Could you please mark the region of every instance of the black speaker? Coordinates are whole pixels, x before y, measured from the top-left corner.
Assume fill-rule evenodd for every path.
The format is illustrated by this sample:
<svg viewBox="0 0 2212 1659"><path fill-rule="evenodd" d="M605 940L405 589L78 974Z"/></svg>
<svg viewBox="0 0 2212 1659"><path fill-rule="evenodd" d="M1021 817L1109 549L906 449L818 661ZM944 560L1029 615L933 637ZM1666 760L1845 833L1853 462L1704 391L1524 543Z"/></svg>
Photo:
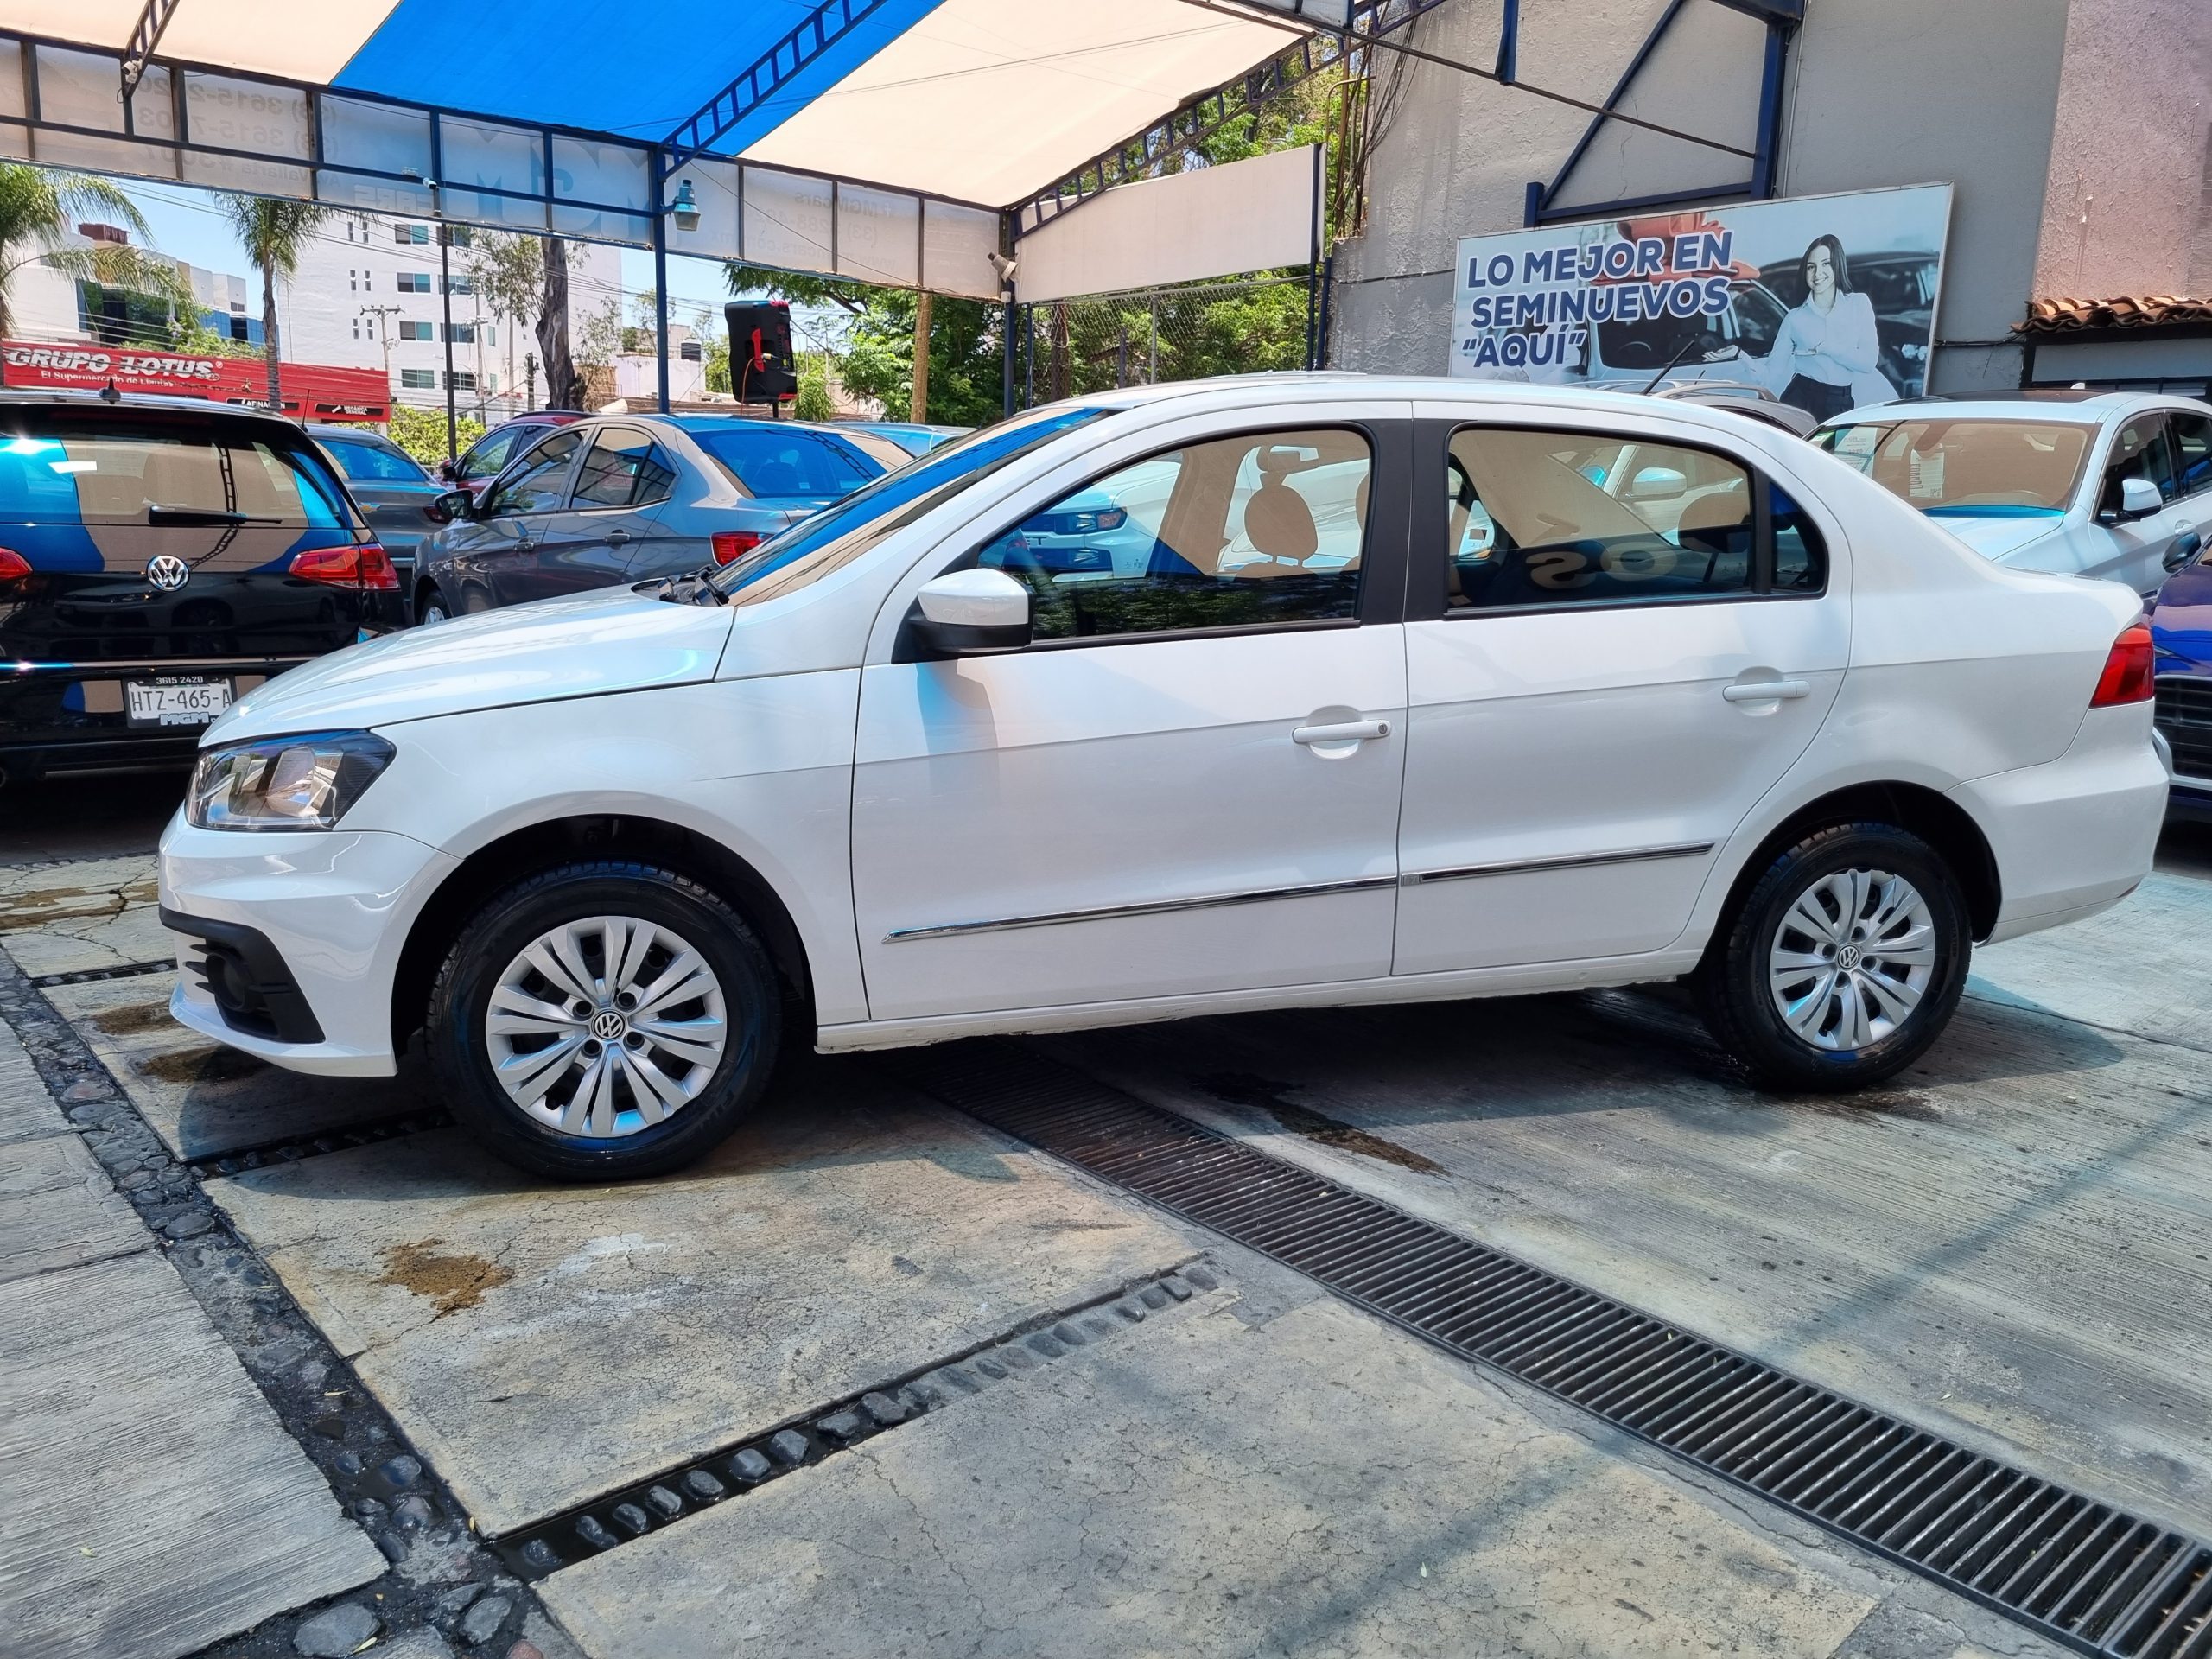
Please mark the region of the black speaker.
<svg viewBox="0 0 2212 1659"><path fill-rule="evenodd" d="M785 302L729 302L725 309L730 346L731 389L739 403L771 404L794 399L798 391L789 308Z"/></svg>

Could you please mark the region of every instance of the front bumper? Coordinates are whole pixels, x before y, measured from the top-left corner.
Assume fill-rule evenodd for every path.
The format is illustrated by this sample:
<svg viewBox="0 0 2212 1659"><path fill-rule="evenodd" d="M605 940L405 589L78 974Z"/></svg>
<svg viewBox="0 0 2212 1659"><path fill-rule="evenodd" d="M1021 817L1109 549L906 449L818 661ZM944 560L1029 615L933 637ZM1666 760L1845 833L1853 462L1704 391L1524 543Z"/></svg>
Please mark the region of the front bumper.
<svg viewBox="0 0 2212 1659"><path fill-rule="evenodd" d="M392 990L403 946L423 906L459 861L410 836L387 831L253 833L195 830L177 817L164 831L160 848L159 899L164 919L178 938L181 972L170 1007L175 1018L213 1039L295 1071L331 1076L390 1076L397 1069L391 1039Z"/></svg>

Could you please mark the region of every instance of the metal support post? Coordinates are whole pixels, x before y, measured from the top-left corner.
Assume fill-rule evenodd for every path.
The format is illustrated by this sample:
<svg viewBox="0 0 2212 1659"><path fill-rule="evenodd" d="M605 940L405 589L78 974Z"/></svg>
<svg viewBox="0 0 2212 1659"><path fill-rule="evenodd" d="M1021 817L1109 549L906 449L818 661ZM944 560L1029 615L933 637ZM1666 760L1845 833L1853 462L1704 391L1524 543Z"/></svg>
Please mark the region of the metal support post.
<svg viewBox="0 0 2212 1659"><path fill-rule="evenodd" d="M458 461L457 416L454 382L454 365L450 273L451 226L442 219L437 227L440 257L441 296L444 342L444 370L449 461Z"/></svg>
<svg viewBox="0 0 2212 1659"><path fill-rule="evenodd" d="M655 182L655 210L652 219L652 249L654 265L658 408L662 415L671 412L671 375L668 348L667 234L668 204L665 200L667 177L665 152L655 151L652 167Z"/></svg>

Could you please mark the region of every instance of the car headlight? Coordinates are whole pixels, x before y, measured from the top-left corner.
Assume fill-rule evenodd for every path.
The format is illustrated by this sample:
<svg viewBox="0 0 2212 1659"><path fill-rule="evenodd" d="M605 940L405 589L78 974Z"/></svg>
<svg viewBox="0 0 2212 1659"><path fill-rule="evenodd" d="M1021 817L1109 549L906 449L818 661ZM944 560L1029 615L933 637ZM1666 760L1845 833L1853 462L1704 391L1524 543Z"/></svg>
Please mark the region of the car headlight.
<svg viewBox="0 0 2212 1659"><path fill-rule="evenodd" d="M196 828L237 830L330 830L391 761L396 753L393 744L366 731L338 731L283 736L211 749L199 754L187 804L187 821Z"/></svg>

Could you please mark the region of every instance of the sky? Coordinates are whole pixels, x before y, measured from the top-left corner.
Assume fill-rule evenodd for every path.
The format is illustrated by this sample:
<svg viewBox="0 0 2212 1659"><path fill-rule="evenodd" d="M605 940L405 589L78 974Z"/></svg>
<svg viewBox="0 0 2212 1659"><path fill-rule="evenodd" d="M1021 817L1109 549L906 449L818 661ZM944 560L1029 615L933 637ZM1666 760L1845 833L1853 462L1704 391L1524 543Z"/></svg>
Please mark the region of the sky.
<svg viewBox="0 0 2212 1659"><path fill-rule="evenodd" d="M181 185L157 185L118 181L147 219L155 249L213 271L246 277L253 306L258 307L258 284L242 247L209 194ZM706 305L717 318L728 297L720 262L672 255L669 259L671 312L674 321L689 322L696 308ZM621 251L621 281L626 296L640 295L652 287L652 259L650 251L626 249Z"/></svg>

